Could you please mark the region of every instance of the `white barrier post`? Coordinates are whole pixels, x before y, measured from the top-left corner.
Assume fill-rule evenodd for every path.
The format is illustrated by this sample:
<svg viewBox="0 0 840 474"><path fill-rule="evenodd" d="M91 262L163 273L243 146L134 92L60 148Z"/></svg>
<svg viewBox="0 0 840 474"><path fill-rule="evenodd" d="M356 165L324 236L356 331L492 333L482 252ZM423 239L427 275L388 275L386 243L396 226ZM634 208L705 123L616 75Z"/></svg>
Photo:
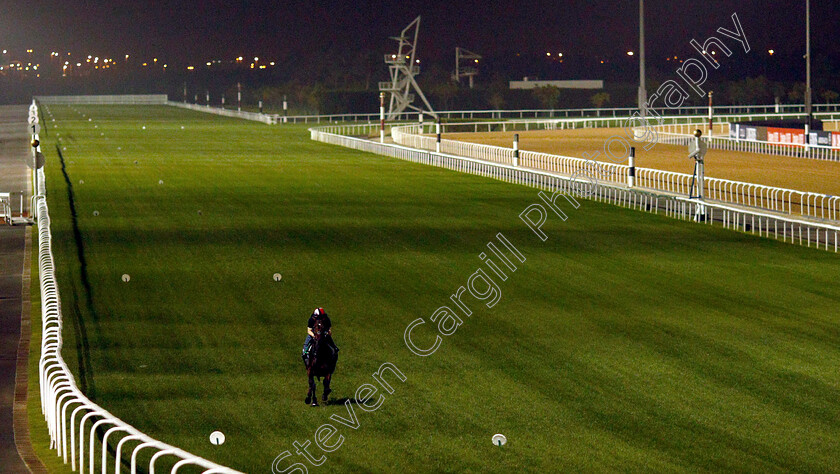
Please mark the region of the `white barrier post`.
<svg viewBox="0 0 840 474"><path fill-rule="evenodd" d="M514 136L513 147L514 155L513 166L519 166L519 134L515 134Z"/></svg>
<svg viewBox="0 0 840 474"><path fill-rule="evenodd" d="M283 100L283 123L287 123L287 97L288 96L284 95Z"/></svg>
<svg viewBox="0 0 840 474"><path fill-rule="evenodd" d="M261 100L260 99L258 103L259 107L259 113L262 114L263 114L263 101Z"/></svg>
<svg viewBox="0 0 840 474"><path fill-rule="evenodd" d="M804 128L804 149L806 153L809 152L810 146L809 148L810 136L810 127L808 122L807 119Z"/></svg>
<svg viewBox="0 0 840 474"><path fill-rule="evenodd" d="M712 91L709 91L708 97L709 97L708 113L709 125L709 137L712 137L713 129L713 101L712 97L713 93Z"/></svg>
<svg viewBox="0 0 840 474"><path fill-rule="evenodd" d="M385 137L385 108L384 104L385 100L385 95L383 91L380 94L380 143L384 143Z"/></svg>
<svg viewBox="0 0 840 474"><path fill-rule="evenodd" d="M633 188L635 185L635 147L631 147L629 157L628 181L627 183L629 188Z"/></svg>
<svg viewBox="0 0 840 474"><path fill-rule="evenodd" d="M208 89L206 92L206 106L209 107L210 105L210 94Z"/></svg>
<svg viewBox="0 0 840 474"><path fill-rule="evenodd" d="M241 112L241 83L237 82L237 110Z"/></svg>
<svg viewBox="0 0 840 474"><path fill-rule="evenodd" d="M436 153L440 153L441 145L441 120L439 116L436 122Z"/></svg>

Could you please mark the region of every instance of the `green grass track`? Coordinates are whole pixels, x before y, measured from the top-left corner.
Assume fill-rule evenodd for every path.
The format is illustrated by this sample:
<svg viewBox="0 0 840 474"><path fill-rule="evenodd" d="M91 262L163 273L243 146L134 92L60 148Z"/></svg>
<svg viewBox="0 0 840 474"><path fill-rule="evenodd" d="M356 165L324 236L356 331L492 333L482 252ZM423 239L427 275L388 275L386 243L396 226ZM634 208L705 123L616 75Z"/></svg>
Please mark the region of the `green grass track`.
<svg viewBox="0 0 840 474"><path fill-rule="evenodd" d="M829 253L587 201L564 222L550 215L544 229L550 238L542 243L517 216L538 197L534 189L312 142L304 126L270 126L165 107L49 106L55 120L46 141L48 195L65 322L64 355L86 394L116 415L154 437L233 468L254 473L270 472L273 460L286 450L292 453L278 468L303 461L311 472L720 471L840 471L840 257ZM389 375L394 391L374 413L355 406L358 430L330 421L330 415L349 416L341 403L312 408L303 403L307 384L299 354L308 314L320 305L330 312L341 353L332 398L351 398L384 362L393 363L407 376L404 383ZM528 258L500 287L501 299L492 309L466 294L473 315L429 357L414 356L402 341L406 325L420 317L426 320L483 264L478 256L499 231ZM330 454L310 445L308 449L325 463L316 468L295 453L293 442L311 441L318 426L333 423L344 443ZM436 331L434 323L413 330L418 343L430 344ZM207 437L216 429L227 435L226 444L212 446ZM493 433L504 433L510 442L502 448L490 444Z"/></svg>

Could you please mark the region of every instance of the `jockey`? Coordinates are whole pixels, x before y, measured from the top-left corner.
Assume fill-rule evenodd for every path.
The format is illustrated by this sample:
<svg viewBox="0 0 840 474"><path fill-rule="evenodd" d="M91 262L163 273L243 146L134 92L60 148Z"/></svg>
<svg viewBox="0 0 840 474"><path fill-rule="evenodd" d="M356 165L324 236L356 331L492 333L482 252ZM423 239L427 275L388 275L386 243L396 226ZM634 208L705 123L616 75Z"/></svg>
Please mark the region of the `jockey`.
<svg viewBox="0 0 840 474"><path fill-rule="evenodd" d="M336 354L339 350L332 339L331 334L331 322L329 317L323 308L316 308L313 312L308 321L307 334L303 347L302 358L306 361L311 344L314 339L313 329L317 320L321 320L324 332L325 341L328 345Z"/></svg>

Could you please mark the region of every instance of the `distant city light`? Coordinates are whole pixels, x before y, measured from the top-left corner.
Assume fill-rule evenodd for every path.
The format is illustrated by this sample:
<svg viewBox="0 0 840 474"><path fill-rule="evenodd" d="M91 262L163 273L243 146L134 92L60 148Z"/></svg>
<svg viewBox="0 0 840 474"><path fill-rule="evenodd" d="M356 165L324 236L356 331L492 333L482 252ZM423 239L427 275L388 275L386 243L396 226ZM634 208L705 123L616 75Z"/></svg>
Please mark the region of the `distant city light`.
<svg viewBox="0 0 840 474"><path fill-rule="evenodd" d="M546 53L547 56L551 56L551 53L549 52Z"/></svg>
<svg viewBox="0 0 840 474"><path fill-rule="evenodd" d="M206 64L208 67L212 65L212 62L207 62Z"/></svg>
<svg viewBox="0 0 840 474"><path fill-rule="evenodd" d="M194 70L194 67L193 66L189 66L188 65L187 70Z"/></svg>
<svg viewBox="0 0 840 474"><path fill-rule="evenodd" d="M270 62L270 65L273 66L275 65L275 62L271 61L273 62Z"/></svg>
<svg viewBox="0 0 840 474"><path fill-rule="evenodd" d="M254 61L257 62L259 61L259 58L258 57L254 57Z"/></svg>
<svg viewBox="0 0 840 474"><path fill-rule="evenodd" d="M627 51L627 55L629 56L633 56L634 54L634 52L632 51Z"/></svg>
<svg viewBox="0 0 840 474"><path fill-rule="evenodd" d="M771 56L775 54L775 51L773 49L769 49L771 50L768 50L769 55L771 55Z"/></svg>

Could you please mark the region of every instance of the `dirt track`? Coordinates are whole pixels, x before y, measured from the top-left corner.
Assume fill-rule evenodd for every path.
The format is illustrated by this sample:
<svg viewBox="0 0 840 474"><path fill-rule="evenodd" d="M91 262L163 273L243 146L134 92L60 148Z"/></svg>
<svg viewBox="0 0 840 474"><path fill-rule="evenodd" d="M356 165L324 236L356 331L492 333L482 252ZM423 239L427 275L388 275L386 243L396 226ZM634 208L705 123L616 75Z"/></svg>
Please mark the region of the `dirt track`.
<svg viewBox="0 0 840 474"><path fill-rule="evenodd" d="M719 150L709 150L706 159L706 172L707 176L836 195L840 195L840 162L835 162ZM613 135L624 135L624 129L590 129L518 132L520 136L520 148L524 150L579 157L586 153L600 152L599 161L605 161L603 147L606 140ZM658 144L648 152L637 146L636 166L692 174L694 163L687 156L686 148L681 146ZM512 146L513 132L491 132L487 133L461 133L445 134L443 138L508 147ZM615 151L620 153L620 147L616 145Z"/></svg>

